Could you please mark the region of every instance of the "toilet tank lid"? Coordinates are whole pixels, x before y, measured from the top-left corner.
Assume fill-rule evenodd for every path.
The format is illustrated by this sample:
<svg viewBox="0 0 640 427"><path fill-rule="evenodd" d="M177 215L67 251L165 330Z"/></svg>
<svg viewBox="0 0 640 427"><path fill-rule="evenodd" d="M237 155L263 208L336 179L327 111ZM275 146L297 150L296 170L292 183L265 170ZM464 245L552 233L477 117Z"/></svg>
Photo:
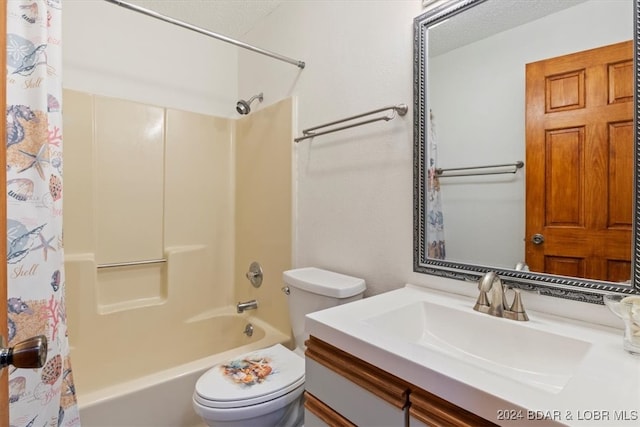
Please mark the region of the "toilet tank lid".
<svg viewBox="0 0 640 427"><path fill-rule="evenodd" d="M364 279L354 277L314 267L307 267L284 271L283 276L284 282L288 285L299 289L325 296L339 298L347 298L358 294L364 292L366 287Z"/></svg>

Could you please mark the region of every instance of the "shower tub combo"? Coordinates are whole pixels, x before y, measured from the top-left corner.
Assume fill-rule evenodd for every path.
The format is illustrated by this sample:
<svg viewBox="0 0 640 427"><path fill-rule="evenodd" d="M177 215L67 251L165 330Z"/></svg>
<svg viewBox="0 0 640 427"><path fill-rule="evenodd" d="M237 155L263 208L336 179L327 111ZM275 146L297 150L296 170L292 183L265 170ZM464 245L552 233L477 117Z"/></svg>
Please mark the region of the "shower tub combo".
<svg viewBox="0 0 640 427"><path fill-rule="evenodd" d="M191 406L196 380L213 365L252 350L290 341L285 295L280 292L280 274L269 275L259 291L248 284L241 267L256 259L270 272L286 271L291 265L291 132L292 102L290 98L256 111L236 124L232 120L65 89L65 218L72 218L65 223L65 291L73 380L65 392L77 394L83 427L193 427L203 425ZM270 302L258 311L237 314L235 301L258 298ZM255 162L234 161L253 155L256 146L268 146ZM269 203L253 206L253 201L269 194ZM243 332L250 322L254 331L250 338ZM249 218L234 212L252 212ZM126 170L126 179L115 180ZM246 201L251 201L250 210L245 210ZM286 171L279 175L271 171Z"/></svg>
<svg viewBox="0 0 640 427"><path fill-rule="evenodd" d="M155 347L146 350L130 349L131 358L121 365L117 375L104 375L100 362L111 355L93 354L89 351L72 351L81 420L84 427L144 427L148 426L185 427L199 427L204 425L192 408L192 396L196 381L205 372L216 364L227 361L240 354L280 343L287 345L289 337L257 318L245 315L239 315L229 309L228 313L216 313L191 319L184 324L185 332L180 336L155 343ZM127 348L117 348L112 351L127 355Z"/></svg>

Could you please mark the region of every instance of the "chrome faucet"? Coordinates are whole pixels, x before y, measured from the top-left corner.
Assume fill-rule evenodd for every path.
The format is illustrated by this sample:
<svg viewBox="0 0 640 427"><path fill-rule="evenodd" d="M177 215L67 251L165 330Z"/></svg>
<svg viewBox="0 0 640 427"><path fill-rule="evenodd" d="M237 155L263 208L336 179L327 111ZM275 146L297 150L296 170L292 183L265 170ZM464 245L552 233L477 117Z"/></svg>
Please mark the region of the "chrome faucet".
<svg viewBox="0 0 640 427"><path fill-rule="evenodd" d="M480 293L473 309L477 311L498 317L521 321L525 321L529 320L524 308L519 290L514 288L514 298L510 307L506 302L505 287L497 274L490 271L483 275L478 284L478 288Z"/></svg>
<svg viewBox="0 0 640 427"><path fill-rule="evenodd" d="M237 305L237 313L242 313L247 310L253 310L258 308L258 302L256 299L244 302L238 302Z"/></svg>

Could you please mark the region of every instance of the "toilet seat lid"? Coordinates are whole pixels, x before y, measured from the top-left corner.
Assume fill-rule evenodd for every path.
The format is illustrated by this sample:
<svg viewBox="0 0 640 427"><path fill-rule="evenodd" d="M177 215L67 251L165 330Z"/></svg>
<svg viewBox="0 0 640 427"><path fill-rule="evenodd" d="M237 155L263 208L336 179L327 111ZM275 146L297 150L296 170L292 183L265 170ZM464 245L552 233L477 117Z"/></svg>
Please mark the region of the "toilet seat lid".
<svg viewBox="0 0 640 427"><path fill-rule="evenodd" d="M254 405L277 398L290 392L304 383L304 359L280 344L238 356L233 359L216 365L200 377L196 383L195 392L196 400L202 405L215 408L234 408Z"/></svg>

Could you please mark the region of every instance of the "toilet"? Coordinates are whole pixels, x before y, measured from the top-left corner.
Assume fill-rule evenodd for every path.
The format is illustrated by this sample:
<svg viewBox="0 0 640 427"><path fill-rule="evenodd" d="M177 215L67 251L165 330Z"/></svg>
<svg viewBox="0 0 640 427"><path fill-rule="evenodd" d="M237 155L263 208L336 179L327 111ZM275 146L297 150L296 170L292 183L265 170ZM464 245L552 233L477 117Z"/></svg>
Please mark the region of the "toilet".
<svg viewBox="0 0 640 427"><path fill-rule="evenodd" d="M280 344L267 348L240 355L213 367L198 379L193 396L193 404L195 411L208 426L241 427L249 426L256 427L294 427L303 425L304 359L304 342L308 336L305 332L305 314L361 299L365 290L365 280L313 267L284 271L283 280L286 285L283 289L288 295L289 318L292 326L295 349L290 350Z"/></svg>

